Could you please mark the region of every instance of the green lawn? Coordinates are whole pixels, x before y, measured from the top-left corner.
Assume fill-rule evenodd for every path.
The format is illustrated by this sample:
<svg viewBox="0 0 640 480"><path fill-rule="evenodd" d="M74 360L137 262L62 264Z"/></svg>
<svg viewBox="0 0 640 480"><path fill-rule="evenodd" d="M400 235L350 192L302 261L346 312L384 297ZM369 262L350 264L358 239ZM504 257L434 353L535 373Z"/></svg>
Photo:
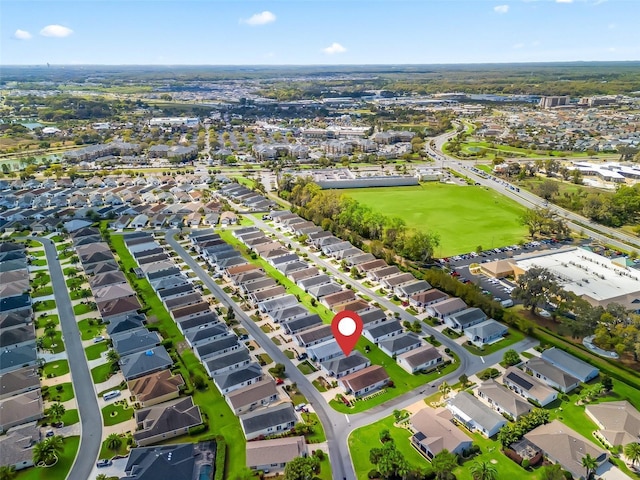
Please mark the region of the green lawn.
<svg viewBox="0 0 640 480"><path fill-rule="evenodd" d="M316 413L302 413L302 417L307 424L311 425L313 432L305 436L307 443L321 443L326 441L326 438L323 427Z"/></svg>
<svg viewBox="0 0 640 480"><path fill-rule="evenodd" d="M69 373L69 365L67 360L59 360L47 363L43 368L43 376L48 378L60 376Z"/></svg>
<svg viewBox="0 0 640 480"><path fill-rule="evenodd" d="M91 369L91 373L94 384L101 383L105 381L111 376L112 372L112 367L111 363L107 363L98 366Z"/></svg>
<svg viewBox="0 0 640 480"><path fill-rule="evenodd" d="M50 386L47 390L43 395L44 400L61 402L65 402L75 397L71 381L54 386Z"/></svg>
<svg viewBox="0 0 640 480"><path fill-rule="evenodd" d="M81 303L74 306L73 309L75 315L81 315L97 310L97 307L95 307L90 304Z"/></svg>
<svg viewBox="0 0 640 480"><path fill-rule="evenodd" d="M304 374L307 375L312 373L316 371L316 370L309 362L305 360L305 361L301 363L297 366L300 371Z"/></svg>
<svg viewBox="0 0 640 480"><path fill-rule="evenodd" d="M435 256L446 256L473 251L480 245L485 248L514 244L525 237L527 230L519 221L520 215L524 212L524 208L495 191L476 186L458 186L433 183L418 186L378 188L367 188L343 190L345 194L383 214L403 218L408 226L437 233L440 237L440 245L435 252Z"/></svg>
<svg viewBox="0 0 640 480"><path fill-rule="evenodd" d="M55 330L55 337L50 337L46 335L42 335L43 343L43 349L53 351L53 353L62 353L65 349L64 343L62 339L62 332L59 330Z"/></svg>
<svg viewBox="0 0 640 480"><path fill-rule="evenodd" d="M105 329L105 324L97 324L97 319L92 319L95 321L94 325L90 325L89 320L91 319L85 319L78 322L77 323L80 333L82 340L89 340L94 338L102 333Z"/></svg>
<svg viewBox="0 0 640 480"><path fill-rule="evenodd" d="M34 298L51 295L53 294L53 290L52 286L42 286L38 287L34 287L34 289L30 295Z"/></svg>
<svg viewBox="0 0 640 480"><path fill-rule="evenodd" d="M43 271L40 271L36 272L35 277L31 282L32 286L37 287L44 286L51 282L50 275L46 273Z"/></svg>
<svg viewBox="0 0 640 480"><path fill-rule="evenodd" d="M16 480L43 480L66 479L76 456L79 446L80 440L80 436L64 437L64 448L62 453L59 457L58 462L52 467L48 468L32 467L18 472L16 476Z"/></svg>
<svg viewBox="0 0 640 480"><path fill-rule="evenodd" d="M102 409L103 425L106 426L111 426L128 420L133 418L134 410L132 407L125 407L122 403L116 402L106 406Z"/></svg>
<svg viewBox="0 0 640 480"><path fill-rule="evenodd" d="M88 360L95 360L99 358L103 352L107 351L109 347L106 341L103 341L85 348L85 352Z"/></svg>
<svg viewBox="0 0 640 480"><path fill-rule="evenodd" d="M37 316L36 323L36 329L39 328L44 328L47 323L50 322L54 323L56 325L60 324L59 323L59 316L54 314L42 314L39 316Z"/></svg>
<svg viewBox="0 0 640 480"><path fill-rule="evenodd" d="M261 365L268 365L272 363L273 361L271 357L268 354L265 353L257 355L257 357L261 363Z"/></svg>
<svg viewBox="0 0 640 480"><path fill-rule="evenodd" d="M122 442L118 450L116 451L110 449L106 447L107 439L102 443L100 451L98 458L101 459L107 459L111 458L116 455L120 455L125 456L128 454L128 446L126 442L126 438L122 436Z"/></svg>
<svg viewBox="0 0 640 480"><path fill-rule="evenodd" d="M430 463L412 447L410 441L410 433L408 429L399 428L394 426L394 416L389 416L379 421L361 428L354 430L348 438L348 442L353 464L358 480L368 480L367 474L370 470L374 469L374 465L369 462L369 453L372 448L380 447L382 445L379 440L380 433L387 428L390 432L391 436L395 443L396 447L404 456L410 466L415 468L419 467L430 470Z"/></svg>
<svg viewBox="0 0 640 480"><path fill-rule="evenodd" d="M79 414L77 409L71 409L66 411L64 415L62 416L61 421L64 422L65 426L71 425L75 424L79 422Z"/></svg>
<svg viewBox="0 0 640 480"><path fill-rule="evenodd" d="M474 345L468 345L466 341L463 345L466 350L475 355L483 356L488 355L514 344L524 339L525 338L525 334L513 328L509 328L508 334L502 340L492 344L483 346L482 348L479 348Z"/></svg>
<svg viewBox="0 0 640 480"><path fill-rule="evenodd" d="M32 260L30 263L30 265L35 267L42 266L46 266L47 264L46 260L44 259L35 259L37 260Z"/></svg>
<svg viewBox="0 0 640 480"><path fill-rule="evenodd" d="M34 312L40 312L55 309L56 305L54 300L46 300L44 301L38 301L34 302L33 308Z"/></svg>

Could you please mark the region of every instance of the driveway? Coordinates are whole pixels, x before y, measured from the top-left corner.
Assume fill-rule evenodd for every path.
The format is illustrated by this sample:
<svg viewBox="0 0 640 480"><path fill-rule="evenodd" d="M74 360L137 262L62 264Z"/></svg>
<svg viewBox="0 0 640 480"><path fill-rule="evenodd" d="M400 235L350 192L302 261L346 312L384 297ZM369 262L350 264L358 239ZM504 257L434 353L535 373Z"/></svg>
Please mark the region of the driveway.
<svg viewBox="0 0 640 480"><path fill-rule="evenodd" d="M44 245L62 331L75 395L77 401L81 425L81 436L79 449L73 465L68 475L68 479L89 479L100 449L102 434L102 417L99 409L91 375L88 366L64 276L57 255L55 244L49 239L37 237L26 237Z"/></svg>

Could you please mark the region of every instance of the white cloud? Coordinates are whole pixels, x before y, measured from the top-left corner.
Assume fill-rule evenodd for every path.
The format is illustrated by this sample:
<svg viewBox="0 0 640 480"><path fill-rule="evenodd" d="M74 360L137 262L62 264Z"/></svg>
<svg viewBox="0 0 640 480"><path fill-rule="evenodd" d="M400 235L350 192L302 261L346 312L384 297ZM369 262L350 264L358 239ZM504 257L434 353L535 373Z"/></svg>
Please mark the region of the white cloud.
<svg viewBox="0 0 640 480"><path fill-rule="evenodd" d="M556 3L573 3L573 0L556 0Z"/></svg>
<svg viewBox="0 0 640 480"><path fill-rule="evenodd" d="M343 53L347 51L347 49L339 43L335 42L330 45L330 46L323 49L323 53L331 55L336 54Z"/></svg>
<svg viewBox="0 0 640 480"><path fill-rule="evenodd" d="M269 11L262 11L264 12L257 13L251 16L250 18L241 20L240 23L244 23L251 26L256 26L265 25L276 21L276 15Z"/></svg>
<svg viewBox="0 0 640 480"><path fill-rule="evenodd" d="M508 13L510 7L508 6L510 5L498 5L493 8L494 12L501 14L505 14Z"/></svg>
<svg viewBox="0 0 640 480"><path fill-rule="evenodd" d="M53 24L46 26L40 30L40 35L47 37L63 38L69 36L74 32L69 28L61 25Z"/></svg>
<svg viewBox="0 0 640 480"><path fill-rule="evenodd" d="M32 38L32 37L31 33L25 30L17 29L14 33L13 38L20 40L28 40Z"/></svg>

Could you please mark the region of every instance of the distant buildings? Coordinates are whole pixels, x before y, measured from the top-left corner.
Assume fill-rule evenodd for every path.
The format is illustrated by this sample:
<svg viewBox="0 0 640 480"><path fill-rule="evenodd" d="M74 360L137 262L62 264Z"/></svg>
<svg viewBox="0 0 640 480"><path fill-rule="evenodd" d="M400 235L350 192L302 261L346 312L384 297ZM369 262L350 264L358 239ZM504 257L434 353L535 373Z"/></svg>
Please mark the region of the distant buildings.
<svg viewBox="0 0 640 480"><path fill-rule="evenodd" d="M555 107L568 105L570 101L570 96L545 96L540 99L539 106L546 109Z"/></svg>

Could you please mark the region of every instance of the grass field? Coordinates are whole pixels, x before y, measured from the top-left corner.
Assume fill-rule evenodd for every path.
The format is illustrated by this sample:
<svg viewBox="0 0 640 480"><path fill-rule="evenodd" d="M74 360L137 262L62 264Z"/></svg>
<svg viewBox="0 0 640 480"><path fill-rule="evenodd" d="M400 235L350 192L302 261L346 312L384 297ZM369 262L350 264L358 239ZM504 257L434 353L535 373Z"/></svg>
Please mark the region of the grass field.
<svg viewBox="0 0 640 480"><path fill-rule="evenodd" d="M132 418L134 413L133 408L128 407L124 407L122 403L114 403L108 405L102 409L103 425L107 426L111 426L128 420Z"/></svg>
<svg viewBox="0 0 640 480"><path fill-rule="evenodd" d="M474 251L481 245L484 249L513 244L526 237L527 229L518 220L524 209L519 205L496 192L477 186L459 186L435 183L416 186L402 187L350 189L343 192L347 195L386 215L403 218L409 227L436 233L440 236L440 245L435 251L435 255L439 257Z"/></svg>
<svg viewBox="0 0 640 480"><path fill-rule="evenodd" d="M43 368L43 376L50 378L60 376L69 373L69 365L67 360L56 360L58 361L48 362Z"/></svg>
<svg viewBox="0 0 640 480"><path fill-rule="evenodd" d="M49 387L44 394L44 388L43 391L43 395L44 399L50 401L65 402L75 397L73 389L71 382L66 383L58 384L58 385Z"/></svg>

